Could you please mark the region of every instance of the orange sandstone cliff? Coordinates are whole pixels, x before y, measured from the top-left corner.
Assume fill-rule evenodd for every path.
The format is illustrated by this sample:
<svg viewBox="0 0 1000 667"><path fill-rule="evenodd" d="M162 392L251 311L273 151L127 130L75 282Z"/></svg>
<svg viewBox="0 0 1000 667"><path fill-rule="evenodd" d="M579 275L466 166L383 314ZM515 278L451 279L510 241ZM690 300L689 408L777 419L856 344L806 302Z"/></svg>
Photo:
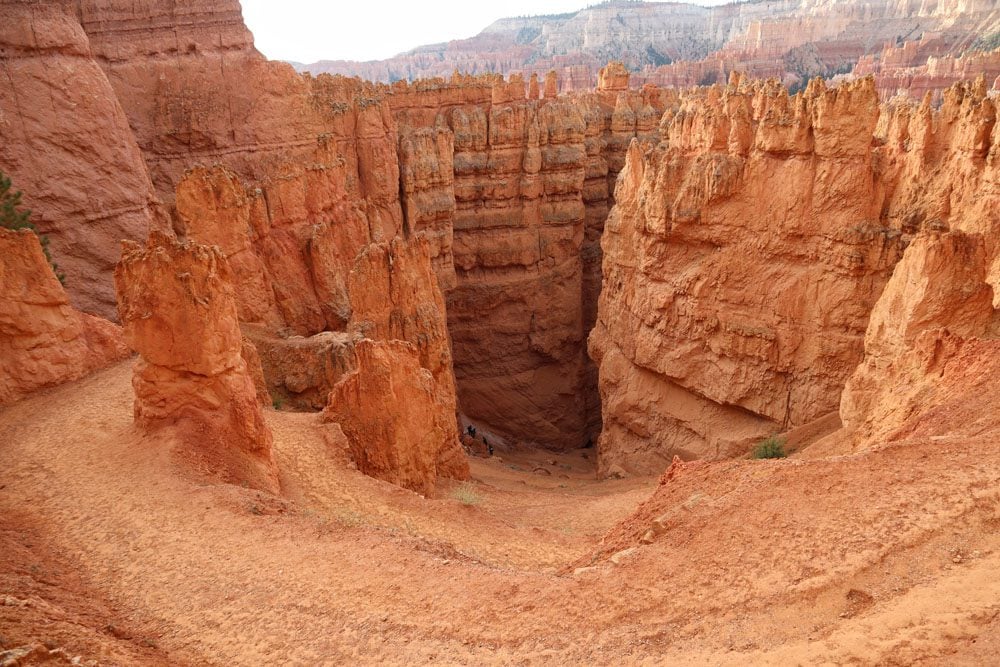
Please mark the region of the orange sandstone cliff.
<svg viewBox="0 0 1000 667"><path fill-rule="evenodd" d="M0 27L0 142L0 167L25 192L25 205L33 211L33 223L51 240L50 251L66 276L66 289L72 303L83 311L109 318L114 317L115 303L112 275L122 239L144 240L151 228L164 225L146 167L118 98L94 55L87 37L77 20L56 3L11 1L3 3Z"/></svg>
<svg viewBox="0 0 1000 667"><path fill-rule="evenodd" d="M0 227L0 406L15 401L36 390L77 379L89 372L126 357L129 353L119 327L100 318L79 312L70 305L68 296L49 265L37 236L28 230L14 232Z"/></svg>
<svg viewBox="0 0 1000 667"><path fill-rule="evenodd" d="M441 391L431 372L421 365L418 350L411 344L400 341L379 341L363 340L356 346L357 368L343 377L330 394L329 404L324 413L324 420L337 423L346 435L353 460L362 472L427 495L433 494L438 476L465 480L469 474L468 464L459 443L455 425L455 396Z"/></svg>
<svg viewBox="0 0 1000 667"><path fill-rule="evenodd" d="M668 457L715 458L739 455L764 436L806 425L839 410L854 447L869 446L896 432L934 401L933 379L950 357L985 352L989 343L960 343L994 336L997 180L994 159L996 107L983 81L955 86L945 93L942 109L898 101L879 107L873 79L829 89L816 82L795 98L772 84L747 84L735 77L729 86L689 95L665 114L657 146L632 144L604 237L604 286L598 323L590 339L591 353L599 364L604 423L600 456L601 471L662 469Z"/></svg>
<svg viewBox="0 0 1000 667"><path fill-rule="evenodd" d="M739 455L757 438L811 421L837 409L844 381L860 360L868 315L902 249L897 234L882 231L871 144L878 117L878 101L871 80L827 91L818 81L805 93L790 99L783 87L770 84L746 84L736 77L728 87L707 89L684 100L664 117L659 145L645 147L634 141L617 188L617 205L606 223L604 238L604 282L597 325L590 339L591 353L599 365L604 422L600 457L601 469L662 469L671 456L716 458Z"/></svg>

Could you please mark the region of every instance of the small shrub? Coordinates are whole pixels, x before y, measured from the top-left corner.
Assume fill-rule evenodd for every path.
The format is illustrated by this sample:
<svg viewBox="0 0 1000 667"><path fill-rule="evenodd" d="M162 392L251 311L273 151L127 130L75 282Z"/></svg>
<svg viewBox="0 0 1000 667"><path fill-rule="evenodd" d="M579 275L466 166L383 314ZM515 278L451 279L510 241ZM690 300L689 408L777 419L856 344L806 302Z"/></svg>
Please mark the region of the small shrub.
<svg viewBox="0 0 1000 667"><path fill-rule="evenodd" d="M282 410L284 404L284 400L279 397L272 400L272 406L274 410L278 411Z"/></svg>
<svg viewBox="0 0 1000 667"><path fill-rule="evenodd" d="M755 446L751 455L753 459L775 459L788 457L785 448L785 441L777 436L772 436L759 443Z"/></svg>
<svg viewBox="0 0 1000 667"><path fill-rule="evenodd" d="M452 491L452 497L465 505L470 506L479 505L483 500L482 496L476 491L475 486L467 482L461 485Z"/></svg>
<svg viewBox="0 0 1000 667"><path fill-rule="evenodd" d="M30 219L31 210L21 208L22 191L14 191L10 178L0 171L0 226L12 230L28 229L38 237L46 258L52 268L53 272L61 284L65 285L65 275L60 271L58 266L52 259L49 249L49 240L47 236L38 233L37 229Z"/></svg>

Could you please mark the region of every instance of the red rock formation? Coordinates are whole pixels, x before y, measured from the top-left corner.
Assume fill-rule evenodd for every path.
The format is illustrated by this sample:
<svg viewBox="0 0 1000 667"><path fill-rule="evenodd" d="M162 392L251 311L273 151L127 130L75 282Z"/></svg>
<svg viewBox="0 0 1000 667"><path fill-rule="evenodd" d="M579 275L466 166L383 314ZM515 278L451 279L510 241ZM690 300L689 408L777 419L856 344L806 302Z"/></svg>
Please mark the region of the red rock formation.
<svg viewBox="0 0 1000 667"><path fill-rule="evenodd" d="M859 445L870 445L886 441L917 414L930 408L943 367L951 357L957 355L961 339L996 336L998 321L993 306L994 291L986 282L986 257L982 237L959 232L925 234L917 238L907 249L872 313L865 341L865 358L846 384L840 410L842 420Z"/></svg>
<svg viewBox="0 0 1000 667"><path fill-rule="evenodd" d="M857 77L874 75L881 98L886 99L898 94L905 94L920 100L929 92L938 100L941 94L954 83L965 80L973 80L982 74L992 86L1000 75L1000 51L953 53L953 45L939 33L925 33L920 40L905 42L898 47L891 43L885 45L880 53L860 57L852 72Z"/></svg>
<svg viewBox="0 0 1000 667"><path fill-rule="evenodd" d="M129 241L123 245L123 256L115 274L120 316L128 342L141 356L134 371L135 419L140 428L150 431L169 426L178 438L173 454L195 469L231 483L245 482L261 490L278 491L277 471L271 454L272 437L257 399L253 377L244 360L233 285L233 274L219 249L188 243L180 243L154 232L145 248Z"/></svg>
<svg viewBox="0 0 1000 667"><path fill-rule="evenodd" d="M394 136L385 104L355 102L351 89L340 89L341 81L315 81L315 93L328 95L322 106L335 109L330 127L334 134L320 135L308 161L292 161L276 167L255 187L245 187L235 173L222 167L192 170L178 184L176 202L179 232L199 242L218 244L232 260L239 279L238 299L241 320L304 335L343 328L351 317L345 280L358 253L371 242L391 239L402 232L402 216L398 198L399 179ZM345 150L353 157L345 160Z"/></svg>
<svg viewBox="0 0 1000 667"><path fill-rule="evenodd" d="M663 103L660 91L650 88L638 93L628 92L628 72L619 64L608 68L607 88L554 103L555 75L549 77L545 102L527 100L522 78L466 77L392 85L388 100L400 130L400 157L407 225L443 240L432 244L439 281L449 294L449 324L456 341L456 364L462 409L469 417L503 435L559 447L582 444L600 429L595 367L575 355L573 342L593 325L600 282L600 235L610 202L610 187L621 167L628 142L635 136L655 135ZM565 340L553 356L537 343L543 339L537 328L552 329L545 337ZM563 384L535 381L533 373L551 374ZM559 253L546 259L546 245ZM550 271L562 264L556 279Z"/></svg>
<svg viewBox="0 0 1000 667"><path fill-rule="evenodd" d="M453 251L453 224L456 205L454 190L454 146L452 133L443 127L426 127L401 131L399 142L399 162L404 225L408 232L422 232L431 242L431 256L441 289L446 292L456 285Z"/></svg>
<svg viewBox="0 0 1000 667"><path fill-rule="evenodd" d="M455 385L452 356L443 296L436 283L430 260L430 245L425 236L417 236L408 240L398 237L390 243L372 244L359 255L349 277L349 288L352 316L349 328L355 335L377 340L396 340L409 342L416 347L421 365L432 373L440 393L446 395L451 403L455 403Z"/></svg>
<svg viewBox="0 0 1000 667"><path fill-rule="evenodd" d="M103 319L78 312L70 305L67 295L51 269L36 235L26 229L18 232L0 228L0 406L17 400L36 390L76 379L94 370L130 355L120 328Z"/></svg>
<svg viewBox="0 0 1000 667"><path fill-rule="evenodd" d="M429 496L434 494L437 477L468 478L468 464L462 452L455 426L455 410L454 395L448 396L421 362L419 352L413 345L399 341L379 341L363 340L356 345L357 369L347 375L334 387L324 414L324 420L339 424L348 440L352 457L362 472Z"/></svg>
<svg viewBox="0 0 1000 667"><path fill-rule="evenodd" d="M4 3L0 25L0 147L0 166L24 192L25 203L33 212L33 222L51 241L50 250L66 276L66 289L73 304L84 311L108 318L114 317L115 307L112 273L119 256L120 239L144 240L152 226L160 226L155 198L147 170L112 87L92 55L88 39L74 16L62 10L58 3L20 2L12 0Z"/></svg>
<svg viewBox="0 0 1000 667"><path fill-rule="evenodd" d="M679 110L665 114L661 141L656 148L632 147L605 235L605 280L599 323L591 338L591 351L600 363L605 419L600 461L602 469L661 467L670 454L711 457L737 454L757 437L807 423L837 403L855 447L869 447L931 429L951 428L969 434L970 425L951 421L948 411L959 414L963 386L984 386L992 351L1000 277L996 211L1000 201L1000 172L997 168L996 102L987 96L984 80L947 90L940 110L899 100L885 106L877 127L874 81L858 82L832 92L813 83L803 95L789 100L775 84L748 87L737 78L728 88L682 99ZM862 329L866 329L863 359L856 368ZM891 279L882 292L885 275L900 255Z"/></svg>
<svg viewBox="0 0 1000 667"><path fill-rule="evenodd" d="M814 83L804 95L790 99L779 85L747 86L737 79L726 89L715 88L682 101L677 112L664 118L662 142L647 154L634 142L616 192L617 204L604 229L604 282L598 322L590 341L591 354L599 364L604 418L600 457L602 472L618 466L640 470L661 469L673 455L714 458L741 454L756 438L808 422L836 408L844 381L859 361L868 314L900 252L897 236L879 229L880 208L870 148L878 113L874 84L870 80L832 91Z"/></svg>
<svg viewBox="0 0 1000 667"><path fill-rule="evenodd" d="M996 240L1000 199L1000 171L997 164L996 101L986 97L982 79L973 85L957 85L946 91L940 112L933 112L926 100L923 105L898 104L889 107L883 127L885 144L878 151L888 199L885 209L889 224L918 235L908 248L872 313L865 341L865 357L846 385L839 411L856 447L867 447L919 432L923 420L933 417L934 429L944 425L955 433L974 431L976 417L954 403L973 387L983 387L996 349L995 340L999 332L996 313L1000 283L1000 248Z"/></svg>
<svg viewBox="0 0 1000 667"><path fill-rule="evenodd" d="M462 412L501 435L557 447L579 446L586 440L586 361L580 351L584 332L581 316L581 244L583 234L584 122L576 105L528 100L523 79L515 77L506 82L493 78L393 86L389 101L402 133L404 191L426 188L420 182L410 187L410 155L421 155L421 166L435 185L431 196L408 208L407 218L416 230L426 227L420 216L432 217L439 228L452 228L455 286L448 294L448 325L455 344L455 366ZM430 137L444 149L417 151L407 147L411 137ZM448 171L450 179L436 175Z"/></svg>
<svg viewBox="0 0 1000 667"><path fill-rule="evenodd" d="M418 345L425 365L453 396L454 384L443 300L432 270L432 251L441 251L440 234L451 234L451 225L413 235L408 241L398 236L390 243L374 243L367 217L348 207L349 200L323 200L324 192L335 192L344 175L324 171L324 180L309 180L292 190L308 194L308 199L297 208L280 206L281 201L293 204L298 200L287 196L287 189L299 176L260 189L245 187L233 173L225 168L199 169L189 172L179 186L176 199L178 221L189 239L218 246L229 259L236 277L235 293L243 328L259 349L271 392L303 409L316 409L326 404L326 396L343 373L354 368L352 347L357 336L406 340ZM435 198L407 198L411 221L423 220L436 202ZM450 168L434 172L444 179ZM445 266L439 253L437 267ZM441 133L447 142L451 133Z"/></svg>

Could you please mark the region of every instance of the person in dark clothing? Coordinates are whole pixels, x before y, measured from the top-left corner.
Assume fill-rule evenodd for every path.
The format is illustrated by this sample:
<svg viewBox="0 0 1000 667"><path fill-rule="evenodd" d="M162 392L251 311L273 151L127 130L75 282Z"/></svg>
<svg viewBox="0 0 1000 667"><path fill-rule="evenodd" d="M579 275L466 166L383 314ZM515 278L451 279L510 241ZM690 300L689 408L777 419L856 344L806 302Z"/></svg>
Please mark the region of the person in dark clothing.
<svg viewBox="0 0 1000 667"><path fill-rule="evenodd" d="M467 432L470 437L474 437L474 428L470 425L468 425L466 431L467 429Z"/></svg>
<svg viewBox="0 0 1000 667"><path fill-rule="evenodd" d="M494 452L493 446L489 444L487 440L484 435L483 441L485 446L486 445L489 456L493 456Z"/></svg>

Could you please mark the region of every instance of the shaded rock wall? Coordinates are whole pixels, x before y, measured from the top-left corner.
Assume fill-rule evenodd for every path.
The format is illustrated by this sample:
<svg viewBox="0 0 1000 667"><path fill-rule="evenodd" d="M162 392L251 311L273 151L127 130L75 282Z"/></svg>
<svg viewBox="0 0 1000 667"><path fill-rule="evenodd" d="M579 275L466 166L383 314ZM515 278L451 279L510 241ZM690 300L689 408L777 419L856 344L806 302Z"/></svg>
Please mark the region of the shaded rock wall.
<svg viewBox="0 0 1000 667"><path fill-rule="evenodd" d="M546 77L546 97L520 77L455 77L407 84L400 82L385 88L400 134L400 160L406 224L431 236L439 282L448 295L449 329L455 342L455 364L462 412L482 427L512 439L558 447L581 446L601 428L595 367L581 355L582 341L594 323L600 283L600 234L612 201L611 192L630 139L655 133L664 104L660 90L629 91L627 70L619 63L608 67L599 91L553 100L556 76Z"/></svg>
<svg viewBox="0 0 1000 667"><path fill-rule="evenodd" d="M130 355L120 328L106 320L79 312L71 306L67 295L52 270L36 235L26 229L18 232L0 228L0 406L13 402L36 390L70 381Z"/></svg>
<svg viewBox="0 0 1000 667"><path fill-rule="evenodd" d="M140 354L133 378L136 424L150 432L167 426L182 435L172 454L193 468L234 483L244 482L268 491L278 491L277 470L271 454L272 434L264 419L253 378L242 354L243 341L238 322L232 272L220 250L192 243L180 243L155 231L145 247L126 241L115 276L119 302L119 313L129 345Z"/></svg>
<svg viewBox="0 0 1000 667"><path fill-rule="evenodd" d="M442 81L393 86L389 100L401 132L401 160L409 223L416 229L428 229L440 239L451 234L451 267L442 251L436 255L439 280L447 292L448 325L455 347L455 368L462 412L485 428L510 438L558 447L578 446L586 440L586 360L582 352L584 329L581 300L583 273L581 250L586 212L582 195L585 176L585 123L575 103L529 100L523 79L459 79L446 83ZM420 140L427 148L414 150Z"/></svg>
<svg viewBox="0 0 1000 667"><path fill-rule="evenodd" d="M167 224L159 209L146 167L112 86L95 59L88 38L75 18L55 3L5 1L0 34L0 169L10 175L33 213L32 221L51 240L50 251L66 277L66 290L74 306L87 312L109 318L115 317L115 303L112 274L119 255L119 240L144 240L151 228Z"/></svg>

